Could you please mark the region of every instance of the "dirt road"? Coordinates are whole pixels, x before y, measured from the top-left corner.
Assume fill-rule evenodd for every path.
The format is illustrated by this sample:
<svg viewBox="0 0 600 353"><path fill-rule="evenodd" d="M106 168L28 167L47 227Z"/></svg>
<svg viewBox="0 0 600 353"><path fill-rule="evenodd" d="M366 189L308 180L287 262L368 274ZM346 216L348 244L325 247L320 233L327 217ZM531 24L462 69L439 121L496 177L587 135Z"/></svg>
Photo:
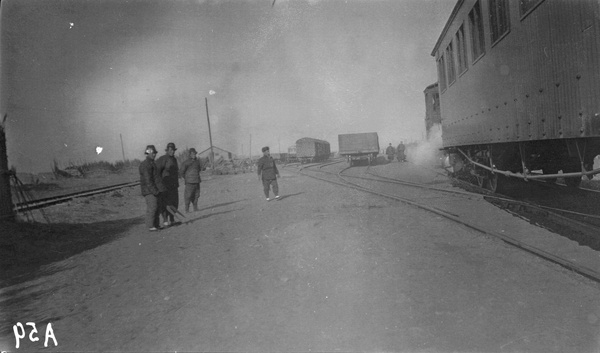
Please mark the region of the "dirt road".
<svg viewBox="0 0 600 353"><path fill-rule="evenodd" d="M87 246L65 258L42 265L30 278L14 281L0 290L3 311L13 322L5 321L0 349L8 351L346 351L449 352L597 352L600 348L600 286L577 275L437 216L394 201L310 179L286 170L279 181L283 200L266 202L255 174L222 176L202 183L201 211L189 214L182 224L152 234L143 225L144 202L136 189L117 198L108 195L93 202L56 206L47 211L50 218L78 215L90 219L85 226L73 225L85 240L87 231L104 237L93 246ZM40 342L22 339L17 350L12 328L16 321L37 323ZM43 347L44 329L49 321L59 346ZM522 232L532 226L523 221Z"/></svg>

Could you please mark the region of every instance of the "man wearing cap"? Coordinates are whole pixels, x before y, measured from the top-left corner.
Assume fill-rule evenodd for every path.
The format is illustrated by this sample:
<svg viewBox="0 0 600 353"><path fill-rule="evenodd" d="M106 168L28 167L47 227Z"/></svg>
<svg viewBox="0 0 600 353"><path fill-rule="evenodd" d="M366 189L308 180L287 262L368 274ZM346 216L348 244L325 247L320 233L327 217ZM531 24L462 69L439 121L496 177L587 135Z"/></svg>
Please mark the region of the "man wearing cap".
<svg viewBox="0 0 600 353"><path fill-rule="evenodd" d="M279 192L278 186L277 179L280 175L277 168L274 160L270 155L269 147L262 147L263 156L257 161L257 170L259 181L262 181L265 195L267 201L271 201L269 195L271 185L276 199L279 199L278 190Z"/></svg>
<svg viewBox="0 0 600 353"><path fill-rule="evenodd" d="M162 182L158 174L154 160L156 156L157 151L153 145L147 145L145 152L146 158L139 166L141 192L145 199L146 200L147 208L145 220L146 225L150 231L155 231L159 229L160 220L159 219L158 200L161 192L167 191Z"/></svg>
<svg viewBox="0 0 600 353"><path fill-rule="evenodd" d="M192 202L194 211L198 211L198 201L200 194L200 186L201 180L200 173L202 169L202 164L198 158L195 148L189 148L189 158L182 163L180 170L180 177L184 179L185 184L184 195L185 212L189 212L189 206Z"/></svg>
<svg viewBox="0 0 600 353"><path fill-rule="evenodd" d="M177 149L174 143L171 142L167 144L166 154L160 157L156 161L156 166L159 174L166 189L164 195L159 202L159 211L163 217L164 226L170 226L175 222L174 215L167 211L167 206L172 206L176 211L179 203L179 197L178 193L179 181L178 183L179 173L178 162L174 155Z"/></svg>
<svg viewBox="0 0 600 353"><path fill-rule="evenodd" d="M386 152L387 157L390 162L393 161L395 153L396 153L395 149L390 142L388 147L387 147L385 152Z"/></svg>

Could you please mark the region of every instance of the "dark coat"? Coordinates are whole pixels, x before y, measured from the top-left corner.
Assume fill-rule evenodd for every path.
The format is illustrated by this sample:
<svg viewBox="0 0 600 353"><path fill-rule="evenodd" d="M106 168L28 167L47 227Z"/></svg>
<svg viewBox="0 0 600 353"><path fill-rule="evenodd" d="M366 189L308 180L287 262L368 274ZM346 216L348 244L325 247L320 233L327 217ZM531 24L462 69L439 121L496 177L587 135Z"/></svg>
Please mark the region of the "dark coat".
<svg viewBox="0 0 600 353"><path fill-rule="evenodd" d="M158 195L160 191L158 186L156 182L157 176L157 172L155 162L151 159L146 158L139 166L140 180L140 184L142 196L145 196L151 194ZM162 183L159 184L162 185Z"/></svg>
<svg viewBox="0 0 600 353"><path fill-rule="evenodd" d="M190 158L182 163L180 170L180 176L184 179L185 183L190 184L200 183L201 181L200 173L202 169L202 164L199 159L195 158Z"/></svg>
<svg viewBox="0 0 600 353"><path fill-rule="evenodd" d="M260 177L262 174L262 180L274 180L279 173L277 168L275 162L272 157L263 156L258 160L257 165L257 172Z"/></svg>
<svg viewBox="0 0 600 353"><path fill-rule="evenodd" d="M179 180L178 182L179 175L179 171L177 159L173 156L169 156L167 153L156 160L156 166L159 174L162 178L162 182L167 189L177 189L179 186Z"/></svg>

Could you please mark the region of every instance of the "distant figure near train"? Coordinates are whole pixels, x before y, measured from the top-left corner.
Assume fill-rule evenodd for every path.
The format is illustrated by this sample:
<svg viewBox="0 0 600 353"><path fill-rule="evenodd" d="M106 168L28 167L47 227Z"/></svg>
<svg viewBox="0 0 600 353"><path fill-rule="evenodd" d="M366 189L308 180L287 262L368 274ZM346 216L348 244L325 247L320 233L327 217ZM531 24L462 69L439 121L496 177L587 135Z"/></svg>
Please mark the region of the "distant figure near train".
<svg viewBox="0 0 600 353"><path fill-rule="evenodd" d="M390 142L389 145L386 149L386 154L389 162L393 161L394 157L394 156L396 153L395 149L392 145Z"/></svg>
<svg viewBox="0 0 600 353"><path fill-rule="evenodd" d="M179 184L178 180L179 174L178 162L174 155L177 149L174 143L171 142L167 144L166 154L160 157L156 161L156 166L159 174L162 178L162 181L166 188L166 191L159 201L159 210L163 217L163 225L168 227L174 223L174 215L167 211L167 206L171 206L176 210L177 210L179 202L178 188Z"/></svg>
<svg viewBox="0 0 600 353"><path fill-rule="evenodd" d="M270 201L270 190L271 186L276 199L279 199L279 190L278 186L277 179L280 175L277 168L274 160L270 155L269 147L262 147L263 156L257 161L257 170L259 181L262 181L266 201Z"/></svg>
<svg viewBox="0 0 600 353"><path fill-rule="evenodd" d="M399 145L397 147L397 160L400 162L406 162L405 147L406 146L402 143L404 142L402 140Z"/></svg>

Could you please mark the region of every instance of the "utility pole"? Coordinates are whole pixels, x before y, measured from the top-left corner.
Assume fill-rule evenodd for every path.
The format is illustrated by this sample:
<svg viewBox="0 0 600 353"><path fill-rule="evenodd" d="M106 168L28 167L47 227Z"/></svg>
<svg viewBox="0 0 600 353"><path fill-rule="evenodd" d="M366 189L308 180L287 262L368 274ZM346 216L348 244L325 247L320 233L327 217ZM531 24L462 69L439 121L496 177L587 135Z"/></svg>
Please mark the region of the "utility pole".
<svg viewBox="0 0 600 353"><path fill-rule="evenodd" d="M249 149L249 158L251 163L252 159L251 152L252 151L251 147L252 137L250 133Z"/></svg>
<svg viewBox="0 0 600 353"><path fill-rule="evenodd" d="M214 173L214 154L212 140L211 129L209 115L209 113L207 99L205 96L206 114L207 118L209 135L210 149L210 154L211 166Z"/></svg>
<svg viewBox="0 0 600 353"><path fill-rule="evenodd" d="M120 134L121 145L122 149L123 160L124 164L126 160L125 161L125 156L123 144L122 134Z"/></svg>
<svg viewBox="0 0 600 353"><path fill-rule="evenodd" d="M0 221L6 220L8 221L12 221L16 218L13 209L12 198L10 184L10 178L12 173L8 167L7 149L5 129L7 115L5 114L3 119L0 123Z"/></svg>

